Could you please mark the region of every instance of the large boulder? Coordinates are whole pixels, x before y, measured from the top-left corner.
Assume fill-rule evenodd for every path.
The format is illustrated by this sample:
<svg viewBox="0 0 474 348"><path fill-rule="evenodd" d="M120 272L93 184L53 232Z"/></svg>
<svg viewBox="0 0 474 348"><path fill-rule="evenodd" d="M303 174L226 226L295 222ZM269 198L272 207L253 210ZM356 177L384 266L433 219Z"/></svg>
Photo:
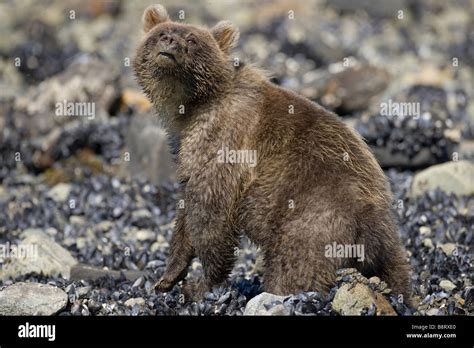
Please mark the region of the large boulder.
<svg viewBox="0 0 474 348"><path fill-rule="evenodd" d="M158 126L156 116L149 114L138 114L131 120L129 128L125 136L125 146L130 155L130 161L123 161L121 172L122 175L127 176L142 177L147 179L155 185L159 185L166 181L174 181L176 169L175 164L171 155L166 132Z"/></svg>
<svg viewBox="0 0 474 348"><path fill-rule="evenodd" d="M469 195L474 193L474 163L465 160L461 161L454 161L432 166L416 174L411 187L411 196L415 197L419 196L428 191L439 188L447 193L453 193L457 195Z"/></svg>
<svg viewBox="0 0 474 348"><path fill-rule="evenodd" d="M351 113L355 111L367 109L373 99L387 88L390 78L389 74L384 70L373 66L357 64L353 66L331 74L326 84L321 97L321 101L324 105L333 109Z"/></svg>
<svg viewBox="0 0 474 348"><path fill-rule="evenodd" d="M377 315L397 315L395 311L387 300L379 293L375 292L366 285L361 283L356 283L355 285L351 284L344 284L336 292L332 305L333 310L342 315L357 316L374 307L375 307Z"/></svg>
<svg viewBox="0 0 474 348"><path fill-rule="evenodd" d="M37 283L15 283L0 291L0 315L45 315L43 316L53 315L65 308L68 300L67 294L62 290L56 287L50 285Z"/></svg>
<svg viewBox="0 0 474 348"><path fill-rule="evenodd" d="M43 81L36 87L29 90L27 94L16 98L15 103L15 108L18 114L15 118L15 126L22 129L26 129L30 135L46 135L54 130L55 126L60 126L75 120L79 120L85 123L95 120L106 120L121 94L118 81L120 76L118 72L110 67L106 62L90 55L82 55L73 61L66 70ZM94 111L90 115L87 113L83 115L78 114L74 110L74 115L65 112L73 104L77 110L80 105L82 111Z"/></svg>
<svg viewBox="0 0 474 348"><path fill-rule="evenodd" d="M14 256L12 253L0 270L0 279L14 278L22 275L26 275L31 273L42 274L48 276L61 276L69 279L71 267L77 262L73 256L64 248L49 237L40 229L27 229L22 234L23 239L19 245L15 246L16 251L22 250L25 252L17 252Z"/></svg>

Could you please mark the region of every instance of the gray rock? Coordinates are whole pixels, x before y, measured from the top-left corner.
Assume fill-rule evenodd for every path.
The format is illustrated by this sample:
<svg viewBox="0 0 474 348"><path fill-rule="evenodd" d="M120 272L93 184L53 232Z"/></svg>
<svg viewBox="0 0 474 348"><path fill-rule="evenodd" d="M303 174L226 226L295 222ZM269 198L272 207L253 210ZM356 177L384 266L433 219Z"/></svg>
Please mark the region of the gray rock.
<svg viewBox="0 0 474 348"><path fill-rule="evenodd" d="M351 284L343 284L336 292L332 305L333 310L342 315L361 315L364 310L372 308L372 305L376 307L378 315L396 315L396 313L386 299L380 294L376 293L364 284L356 283L355 285Z"/></svg>
<svg viewBox="0 0 474 348"><path fill-rule="evenodd" d="M468 195L474 193L474 163L465 160L461 161L449 162L432 166L416 174L413 180L410 194L413 197L419 196L428 191L439 188L447 193L453 193L457 195Z"/></svg>
<svg viewBox="0 0 474 348"><path fill-rule="evenodd" d="M449 256L453 254L453 252L457 249L457 245L453 243L446 243L442 244L439 244L438 246L445 254Z"/></svg>
<svg viewBox="0 0 474 348"><path fill-rule="evenodd" d="M103 233L107 232L115 226L114 222L106 220L99 222L95 227L96 230Z"/></svg>
<svg viewBox="0 0 474 348"><path fill-rule="evenodd" d="M444 314L443 311L437 308L432 308L428 310L427 310L425 314L428 316L440 316Z"/></svg>
<svg viewBox="0 0 474 348"><path fill-rule="evenodd" d="M431 275L431 273L427 271L423 271L420 273L420 277L419 275L420 280L424 281L428 279Z"/></svg>
<svg viewBox="0 0 474 348"><path fill-rule="evenodd" d="M83 216L73 215L69 217L69 221L71 224L80 226L86 224L86 220Z"/></svg>
<svg viewBox="0 0 474 348"><path fill-rule="evenodd" d="M281 306L277 305L268 310L265 307L266 303L268 305L273 302L278 301L283 302L288 296L280 296L264 292L256 296L250 300L247 304L245 308L244 315L281 315L288 314L285 309L283 305Z"/></svg>
<svg viewBox="0 0 474 348"><path fill-rule="evenodd" d="M156 238L156 241L151 245L150 250L153 252L155 252L159 250L163 250L169 247L169 243L168 242L163 235L159 234L158 235Z"/></svg>
<svg viewBox="0 0 474 348"><path fill-rule="evenodd" d="M321 18L321 21L316 22L312 21L290 21L286 23L287 27L285 35L291 45L302 45L306 46L308 53L308 57L316 61L320 61L325 64L329 64L340 61L348 55L343 46L343 41L336 39L331 41L327 40L327 37L323 31L328 22ZM282 72L282 76L286 77L291 76L291 71L294 69L288 67L287 63L292 60L285 58L286 60L285 64L287 67L286 71ZM297 69L303 73L307 69L301 64ZM264 50L269 46L265 44L259 50ZM304 33L312 33L305 36ZM280 52L274 52L279 56ZM290 85L287 85L287 87L294 88ZM283 40L283 36L279 39ZM279 69L275 69L278 73Z"/></svg>
<svg viewBox="0 0 474 348"><path fill-rule="evenodd" d="M62 276L67 279L70 275L70 270L73 265L77 263L73 256L65 249L50 238L40 229L27 229L21 235L23 239L21 243L17 246L19 250L24 250L27 252L19 253L14 257L9 258L0 271L0 279L12 278L30 273L41 274L49 276Z"/></svg>
<svg viewBox="0 0 474 348"><path fill-rule="evenodd" d="M93 288L90 286L82 286L84 287L80 287L76 288L76 293L78 297L78 298L82 298L86 297L91 290Z"/></svg>
<svg viewBox="0 0 474 348"><path fill-rule="evenodd" d="M146 209L140 209L132 212L131 221L132 225L142 228L145 228L149 226L152 220L152 215L150 211Z"/></svg>
<svg viewBox="0 0 474 348"><path fill-rule="evenodd" d="M440 281L439 286L443 289L449 292L450 292L456 288L456 285L451 282L451 281L444 279Z"/></svg>
<svg viewBox="0 0 474 348"><path fill-rule="evenodd" d="M343 278L342 277L349 275L353 275L357 276L359 272L358 272L356 268L343 268L337 270L336 273L338 277L337 279L339 280Z"/></svg>
<svg viewBox="0 0 474 348"><path fill-rule="evenodd" d="M146 115L137 115L131 120L130 125L125 137L125 141L127 150L130 154L130 161L124 161L121 168L121 175L125 176L144 177L154 184L159 185L165 181L174 180L175 176L176 168L170 152L167 136L164 130L158 126L156 116L151 114Z"/></svg>
<svg viewBox="0 0 474 348"><path fill-rule="evenodd" d="M79 120L83 122L89 122L93 119L107 119L109 109L120 94L118 80L120 76L118 70L112 68L104 61L90 55L80 55L70 64L65 71L41 82L37 87L31 90L26 96L18 97L15 102L16 109L23 112L28 116L19 121L24 124L31 135L54 133L55 125L63 125L72 121ZM57 103L64 103L91 103L94 107L95 115L78 117L64 116L56 116Z"/></svg>
<svg viewBox="0 0 474 348"><path fill-rule="evenodd" d="M53 315L66 307L68 297L64 291L56 287L50 285L35 283L15 283L0 291L0 315Z"/></svg>
<svg viewBox="0 0 474 348"><path fill-rule="evenodd" d="M461 142L461 143L458 150L460 159L474 159L474 141L472 140L465 140Z"/></svg>
<svg viewBox="0 0 474 348"><path fill-rule="evenodd" d="M126 240L135 241L139 241L156 240L156 233L150 230L145 229L141 229L134 227L125 230L124 236Z"/></svg>
<svg viewBox="0 0 474 348"><path fill-rule="evenodd" d="M133 307L135 305L143 306L145 303L145 299L141 298L131 298L126 301L125 302L124 304L129 307Z"/></svg>
<svg viewBox="0 0 474 348"><path fill-rule="evenodd" d="M82 249L86 247L87 246L87 242L86 238L82 237L78 237L76 240L75 244L78 249Z"/></svg>
<svg viewBox="0 0 474 348"><path fill-rule="evenodd" d="M55 202L60 203L64 203L67 199L68 198L71 191L72 187L70 184L64 183L59 183L52 188L51 188L49 192L48 193L48 197L54 200Z"/></svg>
<svg viewBox="0 0 474 348"><path fill-rule="evenodd" d="M0 200L3 200L7 198L8 197L8 193L4 187L5 186L0 185Z"/></svg>
<svg viewBox="0 0 474 348"><path fill-rule="evenodd" d="M282 304L277 304L266 311L266 313L258 314L259 315L279 316L285 316L290 315L290 311Z"/></svg>
<svg viewBox="0 0 474 348"><path fill-rule="evenodd" d="M132 212L132 218L134 219L138 219L151 218L152 216L152 215L149 210L145 209L140 209Z"/></svg>
<svg viewBox="0 0 474 348"><path fill-rule="evenodd" d="M0 79L0 88L2 91L2 98L12 97L13 98L21 93L23 81L19 69L12 64L5 60L1 60L0 63L0 72L2 76L2 79ZM0 121L0 132L2 129L2 123L4 119L2 118Z"/></svg>
<svg viewBox="0 0 474 348"><path fill-rule="evenodd" d="M156 235L153 231L147 230L138 230L135 236L136 240L141 241L154 240L156 239Z"/></svg>
<svg viewBox="0 0 474 348"><path fill-rule="evenodd" d="M426 238L424 239L423 240L423 245L428 248L433 248L434 246L434 245L431 239L430 238Z"/></svg>
<svg viewBox="0 0 474 348"><path fill-rule="evenodd" d="M373 98L384 91L388 85L389 81L389 76L386 71L372 66L364 65L356 65L356 66L344 69L331 75L325 86L321 99L323 104L334 109L341 109L347 112L351 112L366 109Z"/></svg>
<svg viewBox="0 0 474 348"><path fill-rule="evenodd" d="M432 234L431 233L431 229L427 226L421 226L419 229L419 231L420 235L425 236Z"/></svg>
<svg viewBox="0 0 474 348"><path fill-rule="evenodd" d="M71 269L70 276L71 280L79 281L84 280L90 281L94 281L104 277L111 277L114 279L120 279L122 272L126 279L130 281L134 281L145 274L144 272L127 270L120 272L121 271L102 269L82 264L75 264Z"/></svg>
<svg viewBox="0 0 474 348"><path fill-rule="evenodd" d="M389 148L371 146L371 149L378 161L381 167L384 168L398 167L407 168L414 168L431 165L436 163L436 160L431 153L429 149L425 148L421 149L413 158L409 158L407 155L400 153L392 153Z"/></svg>
<svg viewBox="0 0 474 348"><path fill-rule="evenodd" d="M381 283L381 279L378 277L374 276L370 278L369 279L369 283L373 284L377 286Z"/></svg>

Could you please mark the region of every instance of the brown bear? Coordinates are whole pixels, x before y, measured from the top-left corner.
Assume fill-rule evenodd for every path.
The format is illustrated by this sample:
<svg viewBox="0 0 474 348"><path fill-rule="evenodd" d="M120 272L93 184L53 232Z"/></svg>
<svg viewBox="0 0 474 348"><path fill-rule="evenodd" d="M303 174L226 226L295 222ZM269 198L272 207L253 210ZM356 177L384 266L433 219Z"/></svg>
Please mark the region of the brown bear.
<svg viewBox="0 0 474 348"><path fill-rule="evenodd" d="M386 281L396 293L409 296L409 268L391 211L392 196L383 172L368 147L358 134L335 115L317 104L270 82L265 73L251 65L236 64L230 52L239 39L239 32L230 22L224 21L209 29L171 21L165 9L159 5L148 7L143 16L144 37L137 50L133 65L137 80L150 100L174 144L177 157L177 174L181 187L181 198L166 271L155 287L166 292L186 276L188 267L193 257L197 256L202 263L204 274L201 280L185 283L185 290L195 299L202 297L205 291L225 280L233 267L240 236L245 234L262 249L264 260L264 289L275 294L294 294L302 291L317 290L325 293L335 282L337 268L354 267L367 277L377 276Z"/></svg>

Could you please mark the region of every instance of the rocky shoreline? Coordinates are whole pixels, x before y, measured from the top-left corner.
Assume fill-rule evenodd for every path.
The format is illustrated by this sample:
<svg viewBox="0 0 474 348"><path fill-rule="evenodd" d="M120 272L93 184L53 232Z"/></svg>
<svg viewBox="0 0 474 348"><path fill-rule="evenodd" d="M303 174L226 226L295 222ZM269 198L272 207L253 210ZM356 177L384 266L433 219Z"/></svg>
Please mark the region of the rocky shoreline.
<svg viewBox="0 0 474 348"><path fill-rule="evenodd" d="M252 312L248 308L250 299L262 292L256 250L243 240L238 262L227 285L214 290L200 303L184 303L178 285L168 294L155 293L152 286L164 270L174 216L173 187L168 188L168 194L160 196L158 188L148 183L124 180L106 176L93 176L72 184L59 184L51 188L39 182L37 177L24 174L13 181L5 180L0 197L0 219L3 223L0 232L4 235L8 230L8 241L16 246L38 244L37 258L15 258L2 260L0 300L0 312L9 292L24 291L13 287L26 282L36 282L48 285L54 294L58 288L69 296L63 307L55 312L61 315L105 315L112 314L135 315L240 315ZM389 170L388 175L393 181L397 202L403 202L405 209L394 209L398 216L403 240L408 251L413 269L414 298L419 308L411 308L400 302L380 279L367 279L352 270L341 270L340 280L327 297L315 292L305 293L269 301L267 294L261 294L257 300L262 302L255 311L259 314L329 315L342 314L379 315L378 306L393 308L385 311L393 315L472 315L474 311L472 280L474 276L472 262L473 243L472 218L474 203L473 195L456 198L440 190L429 191L415 198L406 198L413 175ZM351 297L359 297L362 303L375 304L366 308L351 307ZM200 263L194 261L189 275L196 278L201 272ZM25 301L41 300L36 296L20 298ZM71 209L68 204L72 200L78 202L76 208ZM355 292L349 297L340 294Z"/></svg>

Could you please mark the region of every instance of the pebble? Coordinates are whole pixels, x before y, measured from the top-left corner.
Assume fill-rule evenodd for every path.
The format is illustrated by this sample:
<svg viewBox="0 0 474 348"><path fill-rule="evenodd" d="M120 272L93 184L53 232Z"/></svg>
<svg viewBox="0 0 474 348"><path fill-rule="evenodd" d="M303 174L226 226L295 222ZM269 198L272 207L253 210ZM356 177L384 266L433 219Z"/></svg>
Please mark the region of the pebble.
<svg viewBox="0 0 474 348"><path fill-rule="evenodd" d="M431 233L431 229L429 227L425 226L421 226L419 229L419 231L420 235L425 236L430 235Z"/></svg>
<svg viewBox="0 0 474 348"><path fill-rule="evenodd" d="M65 202L68 197L70 193L72 188L70 184L64 183L60 183L56 185L48 192L48 197L59 203L61 203Z"/></svg>
<svg viewBox="0 0 474 348"><path fill-rule="evenodd" d="M423 245L428 248L433 248L434 246L432 240L428 238L427 238L423 240Z"/></svg>
<svg viewBox="0 0 474 348"><path fill-rule="evenodd" d="M143 241L152 240L156 239L156 235L153 231L145 230L138 230L138 231L134 233L136 239L140 241Z"/></svg>
<svg viewBox="0 0 474 348"><path fill-rule="evenodd" d="M145 304L145 299L141 298L130 298L132 299L128 299L124 304L129 307L133 307L137 305L140 306L144 306Z"/></svg>
<svg viewBox="0 0 474 348"><path fill-rule="evenodd" d="M449 292L450 292L456 288L456 284L455 286L451 281L444 279L440 281L439 286L443 289Z"/></svg>
<svg viewBox="0 0 474 348"><path fill-rule="evenodd" d="M285 310L285 308L280 307L276 310L271 310L265 306L278 301L282 304L286 297L272 294L264 292L250 300L247 304L245 308L244 315L280 315L278 314Z"/></svg>
<svg viewBox="0 0 474 348"><path fill-rule="evenodd" d="M70 216L69 220L71 224L80 225L84 225L86 222L85 218L81 216L71 215L73 216Z"/></svg>
<svg viewBox="0 0 474 348"><path fill-rule="evenodd" d="M376 285L378 285L382 282L381 281L379 277L374 276L370 278L369 279L369 283Z"/></svg>
<svg viewBox="0 0 474 348"><path fill-rule="evenodd" d="M445 244L440 244L439 246L443 252L447 255L452 255L453 253L457 248L456 244L452 243L443 243Z"/></svg>

